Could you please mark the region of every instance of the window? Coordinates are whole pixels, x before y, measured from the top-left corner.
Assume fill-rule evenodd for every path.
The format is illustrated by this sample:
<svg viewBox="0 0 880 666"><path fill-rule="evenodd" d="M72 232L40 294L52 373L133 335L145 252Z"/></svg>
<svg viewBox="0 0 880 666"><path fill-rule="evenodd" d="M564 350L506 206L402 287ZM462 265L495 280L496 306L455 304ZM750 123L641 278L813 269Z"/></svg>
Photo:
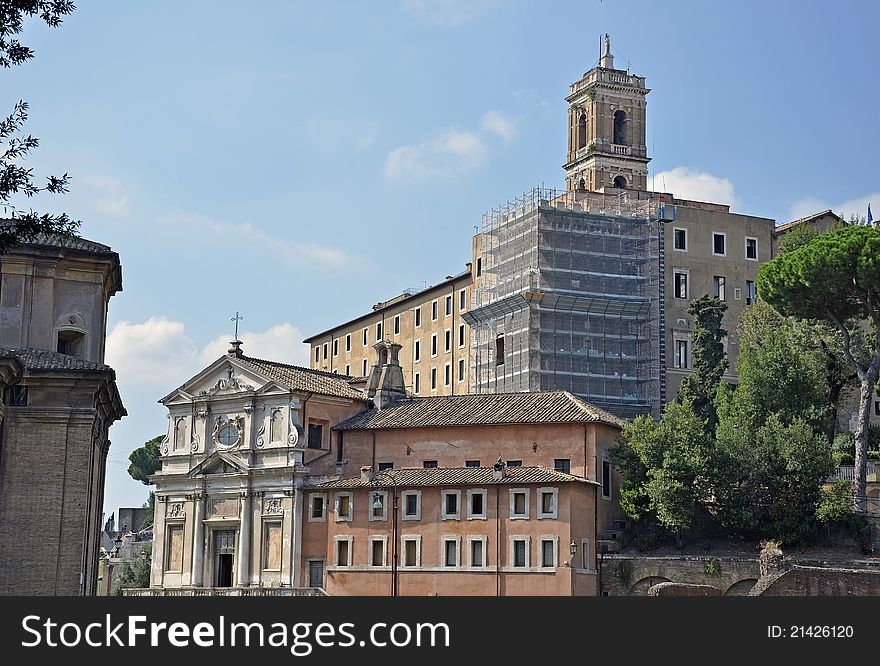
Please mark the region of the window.
<svg viewBox="0 0 880 666"><path fill-rule="evenodd" d="M448 387L451 383L451 364L447 363L444 368L444 386Z"/></svg>
<svg viewBox="0 0 880 666"><path fill-rule="evenodd" d="M570 475L570 459L554 459L554 470L565 473Z"/></svg>
<svg viewBox="0 0 880 666"><path fill-rule="evenodd" d="M350 365L348 364L346 364L344 368L344 375L349 376L351 376L350 371Z"/></svg>
<svg viewBox="0 0 880 666"><path fill-rule="evenodd" d="M610 499L612 494L612 487L611 489L612 480L611 463L607 460L602 460L602 497L606 499Z"/></svg>
<svg viewBox="0 0 880 666"><path fill-rule="evenodd" d="M458 567L460 564L459 560L460 538L458 537L444 537L442 541L443 566L448 567Z"/></svg>
<svg viewBox="0 0 880 666"><path fill-rule="evenodd" d="M591 565L589 553L589 541L586 539L581 539L581 568L588 571L591 570Z"/></svg>
<svg viewBox="0 0 880 666"><path fill-rule="evenodd" d="M741 300L741 291L743 291L739 288L734 288L734 300Z"/></svg>
<svg viewBox="0 0 880 666"><path fill-rule="evenodd" d="M674 228L673 233L673 249L680 251L687 251L687 229Z"/></svg>
<svg viewBox="0 0 880 666"><path fill-rule="evenodd" d="M367 347L368 343L368 331L369 329L365 327L362 332L363 346Z"/></svg>
<svg viewBox="0 0 880 666"><path fill-rule="evenodd" d="M556 547L557 541L556 537L544 537L540 539L541 557L541 568L553 568L557 566L557 549Z"/></svg>
<svg viewBox="0 0 880 666"><path fill-rule="evenodd" d="M476 270L476 275L478 278L481 274L482 266L482 262L481 257L477 257Z"/></svg>
<svg viewBox="0 0 880 666"><path fill-rule="evenodd" d="M537 491L537 519L557 519L557 508L558 490L555 488L542 488Z"/></svg>
<svg viewBox="0 0 880 666"><path fill-rule="evenodd" d="M376 325L376 338L377 342L381 341L383 338L383 327L382 322L378 322Z"/></svg>
<svg viewBox="0 0 880 666"><path fill-rule="evenodd" d="M465 347L465 324L459 325L458 338L458 347Z"/></svg>
<svg viewBox="0 0 880 666"><path fill-rule="evenodd" d="M380 462L377 467L377 471L384 471L393 469L393 463L391 462Z"/></svg>
<svg viewBox="0 0 880 666"><path fill-rule="evenodd" d="M416 372L415 374L414 372L414 393L419 395L420 391L420 373Z"/></svg>
<svg viewBox="0 0 880 666"><path fill-rule="evenodd" d="M320 360L320 350L319 346L315 346L315 362L319 362Z"/></svg>
<svg viewBox="0 0 880 666"><path fill-rule="evenodd" d="M425 460L427 461L423 461L423 468L428 469L433 469L438 467L438 461L436 460Z"/></svg>
<svg viewBox="0 0 880 666"><path fill-rule="evenodd" d="M463 289L459 291L459 310L463 312L466 308L466 290Z"/></svg>
<svg viewBox="0 0 880 666"><path fill-rule="evenodd" d="M485 555L486 549L485 545L486 541L485 537L468 537L469 547L469 559L468 566L473 567L482 567L486 566L486 559Z"/></svg>
<svg viewBox="0 0 880 666"><path fill-rule="evenodd" d="M522 460L509 460L505 462L508 467L521 467L522 465Z"/></svg>
<svg viewBox="0 0 880 666"><path fill-rule="evenodd" d="M436 333L432 334L431 341L431 356L436 357L438 352L437 335Z"/></svg>
<svg viewBox="0 0 880 666"><path fill-rule="evenodd" d="M336 357L338 356L338 338L334 338L332 343L333 347L333 356Z"/></svg>
<svg viewBox="0 0 880 666"><path fill-rule="evenodd" d="M437 369L432 367L431 372L431 388L432 390L436 390L437 386Z"/></svg>
<svg viewBox="0 0 880 666"><path fill-rule="evenodd" d="M754 281L746 281L746 304L750 305L755 303L757 299L757 293L755 283Z"/></svg>
<svg viewBox="0 0 880 666"><path fill-rule="evenodd" d="M414 315L415 327L417 328L421 326L421 307L419 306L414 309Z"/></svg>
<svg viewBox="0 0 880 666"><path fill-rule="evenodd" d="M497 336L495 344L495 365L498 366L503 365L505 361L504 354L505 356L505 347L504 334Z"/></svg>
<svg viewBox="0 0 880 666"><path fill-rule="evenodd" d="M402 537L403 562L403 566L410 567L415 567L420 566L420 537Z"/></svg>
<svg viewBox="0 0 880 666"><path fill-rule="evenodd" d="M435 322L438 318L438 302L439 301L435 300L432 302L431 309L431 320Z"/></svg>
<svg viewBox="0 0 880 666"><path fill-rule="evenodd" d="M169 525L167 529L167 543L165 563L165 570L171 572L178 572L182 571L183 555L184 524L177 524Z"/></svg>
<svg viewBox="0 0 880 666"><path fill-rule="evenodd" d="M465 467L480 467L480 461L478 460L466 460L465 463Z"/></svg>
<svg viewBox="0 0 880 666"><path fill-rule="evenodd" d="M351 565L352 537L335 537L336 544L335 553L335 565L339 567L347 567Z"/></svg>
<svg viewBox="0 0 880 666"><path fill-rule="evenodd" d="M515 537L511 539L511 562L513 567L528 567L528 537Z"/></svg>
<svg viewBox="0 0 880 666"><path fill-rule="evenodd" d="M452 339L451 337L452 333L450 329L446 329L445 334L445 345L444 350L447 354L451 351L452 343Z"/></svg>
<svg viewBox="0 0 880 666"><path fill-rule="evenodd" d="M415 340L414 343L414 362L419 362L420 360L420 340Z"/></svg>
<svg viewBox="0 0 880 666"><path fill-rule="evenodd" d="M309 522L321 522L326 520L326 506L327 496L324 494L313 494L310 498Z"/></svg>
<svg viewBox="0 0 880 666"><path fill-rule="evenodd" d="M880 416L880 401L876 401L875 399L875 415L876 415Z"/></svg>
<svg viewBox="0 0 880 666"><path fill-rule="evenodd" d="M328 358L328 343L324 343L323 346L323 360L327 360Z"/></svg>
<svg viewBox="0 0 880 666"><path fill-rule="evenodd" d="M464 359L459 359L458 364L458 382L464 381L465 369L465 364Z"/></svg>
<svg viewBox="0 0 880 666"><path fill-rule="evenodd" d="M382 521L387 520L387 513L388 495L387 491L377 491L369 494L369 521Z"/></svg>
<svg viewBox="0 0 880 666"><path fill-rule="evenodd" d="M362 364L362 376L366 377L368 373L368 359L364 358Z"/></svg>
<svg viewBox="0 0 880 666"><path fill-rule="evenodd" d="M713 232L712 236L713 238L713 254L719 256L726 256L726 234L718 232Z"/></svg>
<svg viewBox="0 0 880 666"><path fill-rule="evenodd" d="M345 351L350 353L351 349L351 334L347 334L346 337Z"/></svg>
<svg viewBox="0 0 880 666"><path fill-rule="evenodd" d="M308 428L308 448L317 449L321 449L323 446L323 424L309 423Z"/></svg>
<svg viewBox="0 0 880 666"><path fill-rule="evenodd" d="M675 368L688 368L688 340L675 340Z"/></svg>
<svg viewBox="0 0 880 666"><path fill-rule="evenodd" d="M351 521L352 517L352 493L336 493L335 504L336 521Z"/></svg>
<svg viewBox="0 0 880 666"><path fill-rule="evenodd" d="M758 261L757 239L756 238L746 237L745 242L745 256L747 260Z"/></svg>
<svg viewBox="0 0 880 666"><path fill-rule="evenodd" d="M726 300L726 280L724 276L714 276L713 280L714 290L714 296L722 301Z"/></svg>
<svg viewBox="0 0 880 666"><path fill-rule="evenodd" d="M468 500L467 516L468 520L481 519L486 519L486 503L487 491L482 489L476 490L471 489L467 491L467 502Z"/></svg>
<svg viewBox="0 0 880 666"><path fill-rule="evenodd" d="M513 489L509 490L510 500L509 515L511 519L529 519L529 497L530 491L527 489Z"/></svg>
<svg viewBox="0 0 880 666"><path fill-rule="evenodd" d="M386 537L370 537L370 566L375 567L382 567L386 566Z"/></svg>
<svg viewBox="0 0 880 666"><path fill-rule="evenodd" d="M688 273L684 271L676 270L674 272L674 298L688 299Z"/></svg>
<svg viewBox="0 0 880 666"><path fill-rule="evenodd" d="M421 502L420 504L421 496L420 491L408 491L401 494L403 506L403 520L420 520Z"/></svg>
<svg viewBox="0 0 880 666"><path fill-rule="evenodd" d="M16 407L25 407L28 403L28 387L17 385L10 386L9 392L8 405Z"/></svg>
<svg viewBox="0 0 880 666"><path fill-rule="evenodd" d="M626 129L627 125L627 120L626 113L621 110L614 111L613 122L613 143L619 145L627 145Z"/></svg>
<svg viewBox="0 0 880 666"><path fill-rule="evenodd" d="M282 543L282 525L280 521L265 522L263 526L264 531L263 542L263 570L280 571L281 567Z"/></svg>
<svg viewBox="0 0 880 666"><path fill-rule="evenodd" d="M441 508L441 516L443 520L456 520L460 519L460 500L461 492L457 490L452 491L442 491L441 496L442 505Z"/></svg>
<svg viewBox="0 0 880 666"><path fill-rule="evenodd" d="M395 337L396 336L400 334L400 315L395 315L393 322L393 327Z"/></svg>
<svg viewBox="0 0 880 666"><path fill-rule="evenodd" d="M452 313L452 307L453 299L452 295L447 295L445 298L445 316L450 316Z"/></svg>

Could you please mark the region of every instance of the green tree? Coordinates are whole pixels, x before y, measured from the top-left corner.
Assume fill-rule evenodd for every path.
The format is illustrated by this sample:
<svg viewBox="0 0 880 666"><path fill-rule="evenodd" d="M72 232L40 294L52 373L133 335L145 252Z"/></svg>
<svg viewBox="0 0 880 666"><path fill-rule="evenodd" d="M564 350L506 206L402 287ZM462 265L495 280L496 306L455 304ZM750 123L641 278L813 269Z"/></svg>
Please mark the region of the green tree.
<svg viewBox="0 0 880 666"><path fill-rule="evenodd" d="M146 485L152 485L149 477L161 468L159 444L165 437L160 435L146 442L143 446L136 449L129 455L130 464L128 468L129 475L134 479L141 482Z"/></svg>
<svg viewBox="0 0 880 666"><path fill-rule="evenodd" d="M880 373L880 272L880 230L865 226L847 226L821 235L796 250L778 256L760 268L757 281L758 295L783 315L826 321L835 326L842 337L843 357L857 375L860 386L860 396L856 422L855 443L855 508L859 513L866 510L866 470L869 421L872 395ZM854 345L850 321L870 320L873 334L866 353L859 353L858 345Z"/></svg>
<svg viewBox="0 0 880 666"><path fill-rule="evenodd" d="M693 348L692 355L694 372L686 377L680 386L678 394L679 401L691 403L696 413L705 420L710 431L714 431L717 421L717 417L713 403L718 385L729 364L724 349L723 340L728 332L721 327L722 319L728 306L717 298L711 298L707 295L691 301L688 307L688 313L694 318L693 331Z"/></svg>
<svg viewBox="0 0 880 666"><path fill-rule="evenodd" d="M79 222L73 221L65 214L38 213L29 208L25 209L17 202L22 197L29 200L41 192L60 194L66 193L69 180L68 174L47 177L44 185L38 183L31 168L23 166L28 156L39 144L38 138L23 133L23 127L27 119L28 103L22 100L15 105L10 115L0 119L0 206L13 223L0 226L0 254L17 243L27 241L44 234L70 236L79 228ZM76 9L71 0L1 0L0 5L0 66L7 68L20 65L34 56L33 50L19 42L17 37L24 27L25 18L37 16L52 28L60 25L63 17Z"/></svg>
<svg viewBox="0 0 880 666"><path fill-rule="evenodd" d="M151 543L144 546L141 550L128 559L123 561L121 570L114 584L112 592L113 596L122 596L124 589L128 589L145 588L150 586L150 578Z"/></svg>

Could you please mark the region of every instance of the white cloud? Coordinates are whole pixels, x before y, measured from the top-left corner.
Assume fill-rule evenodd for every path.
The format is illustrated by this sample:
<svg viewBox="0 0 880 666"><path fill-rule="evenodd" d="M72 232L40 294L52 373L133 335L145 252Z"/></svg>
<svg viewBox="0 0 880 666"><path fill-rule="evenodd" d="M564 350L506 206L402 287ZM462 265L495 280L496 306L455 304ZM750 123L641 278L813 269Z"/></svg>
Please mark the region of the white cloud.
<svg viewBox="0 0 880 666"><path fill-rule="evenodd" d="M158 394L165 394L226 353L229 348L230 335L221 335L200 347L186 332L184 324L161 316L154 316L141 323L122 321L114 326L107 337L106 361L116 372L118 382L123 393L146 387ZM289 323L281 323L262 331L244 331L239 334L246 355L295 365L308 366L309 347L302 342L304 335L299 328Z"/></svg>
<svg viewBox="0 0 880 666"><path fill-rule="evenodd" d="M483 116L481 124L481 129L485 132L495 134L501 138L506 143L518 137L518 133L517 120L500 112L494 111L488 111Z"/></svg>
<svg viewBox="0 0 880 666"><path fill-rule="evenodd" d="M116 216L126 216L129 212L129 198L120 180L116 177L93 173L83 175L83 182L97 194L93 204L99 211Z"/></svg>
<svg viewBox="0 0 880 666"><path fill-rule="evenodd" d="M458 26L469 22L493 10L501 4L501 0L401 0L402 9L422 22L449 27Z"/></svg>
<svg viewBox="0 0 880 666"><path fill-rule="evenodd" d="M445 178L460 175L480 166L486 161L488 150L483 138L478 133L451 129L418 144L401 146L390 151L385 164L385 176L390 181L409 181L440 177Z"/></svg>
<svg viewBox="0 0 880 666"><path fill-rule="evenodd" d="M866 217L868 204L872 204L872 215L874 219L880 219L880 192L875 192L863 196L854 198L837 204L829 204L825 201L814 197L806 197L795 201L789 208L789 219L781 222L787 222L829 209L848 221L852 215L862 218Z"/></svg>
<svg viewBox="0 0 880 666"><path fill-rule="evenodd" d="M679 198L714 203L727 204L734 208L739 205L739 200L736 195L734 187L730 180L685 167L677 167L671 170L660 172L652 176L653 190L669 192Z"/></svg>

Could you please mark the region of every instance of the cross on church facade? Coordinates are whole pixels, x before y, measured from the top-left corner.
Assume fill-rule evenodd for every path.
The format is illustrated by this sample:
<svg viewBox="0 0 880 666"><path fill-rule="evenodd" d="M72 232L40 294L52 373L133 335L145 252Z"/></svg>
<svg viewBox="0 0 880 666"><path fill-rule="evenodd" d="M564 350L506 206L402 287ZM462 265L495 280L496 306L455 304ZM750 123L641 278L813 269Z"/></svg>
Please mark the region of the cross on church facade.
<svg viewBox="0 0 880 666"><path fill-rule="evenodd" d="M240 315L240 314L237 310L233 318L229 319L235 322L235 327L234 340L238 342L238 335L239 321L243 320L244 317Z"/></svg>

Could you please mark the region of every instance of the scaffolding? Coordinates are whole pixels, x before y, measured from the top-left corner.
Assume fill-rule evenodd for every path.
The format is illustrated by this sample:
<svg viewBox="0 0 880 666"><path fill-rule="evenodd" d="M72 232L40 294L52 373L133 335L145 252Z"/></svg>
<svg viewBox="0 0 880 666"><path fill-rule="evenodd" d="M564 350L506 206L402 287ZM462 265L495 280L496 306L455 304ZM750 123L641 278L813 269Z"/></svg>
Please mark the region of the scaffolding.
<svg viewBox="0 0 880 666"><path fill-rule="evenodd" d="M663 326L661 257L663 202L644 193L603 193L536 188L526 194L484 214L482 231L476 236L481 264L471 309L465 316L471 327L471 393L567 390L624 418L643 413L659 413L662 402Z"/></svg>

